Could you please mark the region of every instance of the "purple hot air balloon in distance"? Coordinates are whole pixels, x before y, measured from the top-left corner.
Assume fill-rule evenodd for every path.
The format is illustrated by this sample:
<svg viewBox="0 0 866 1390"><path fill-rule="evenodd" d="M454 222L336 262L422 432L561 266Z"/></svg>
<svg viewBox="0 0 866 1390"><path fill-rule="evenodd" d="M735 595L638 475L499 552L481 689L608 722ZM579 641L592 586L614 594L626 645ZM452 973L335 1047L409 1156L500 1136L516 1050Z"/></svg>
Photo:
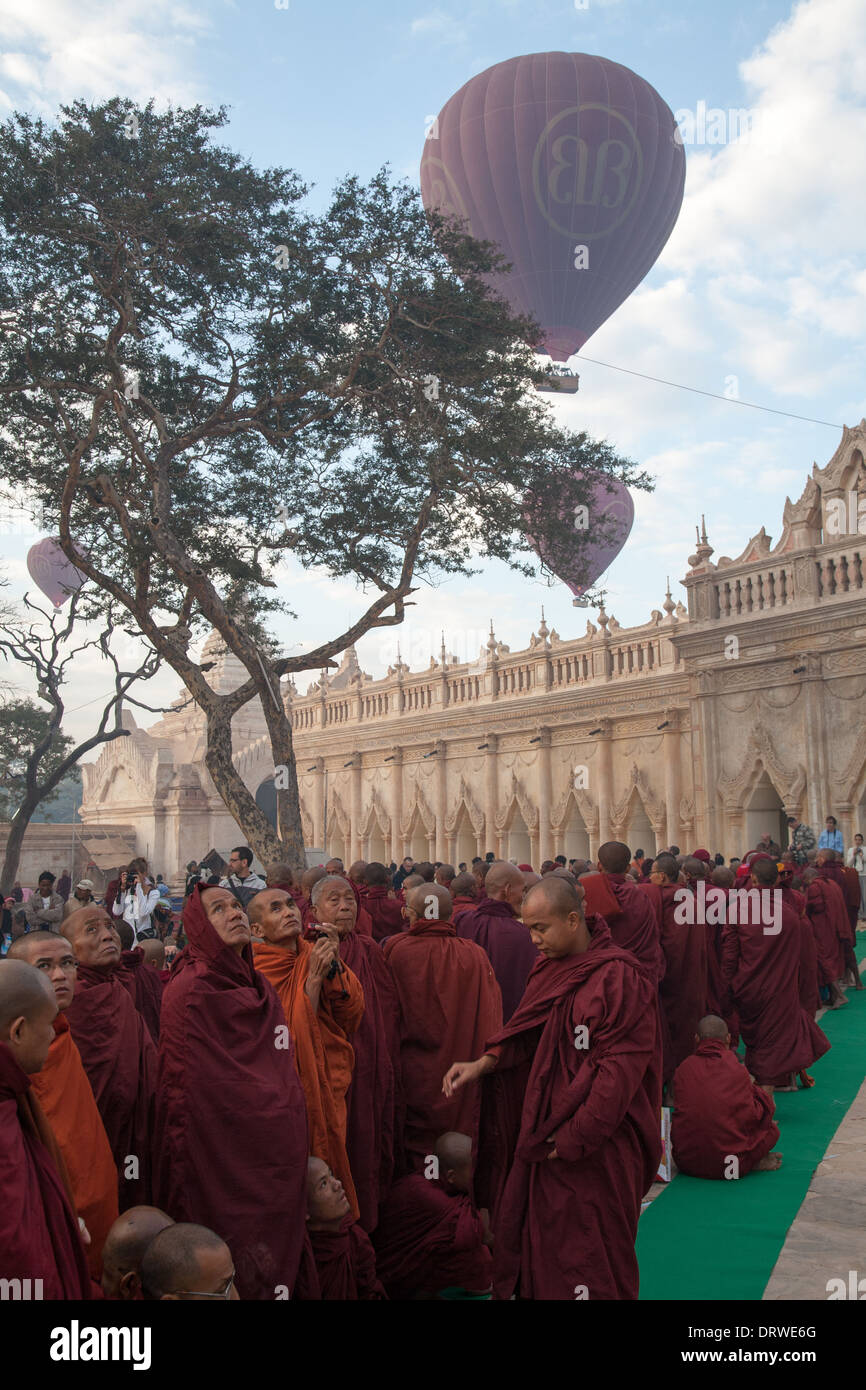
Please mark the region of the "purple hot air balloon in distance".
<svg viewBox="0 0 866 1390"><path fill-rule="evenodd" d="M565 503L558 510L559 519L573 530L575 538L574 545L565 539L545 540L539 535L533 535L533 520L550 508L549 496L527 498L525 505L528 539L547 568L564 582L573 591L575 605L579 605L583 594L592 587L622 550L630 533L634 518L634 504L627 487L618 480L608 477L597 477L590 485L589 503L569 510Z"/></svg>
<svg viewBox="0 0 866 1390"><path fill-rule="evenodd" d="M65 556L57 538L44 538L29 549L27 556L27 568L34 582L58 610L82 585L87 577Z"/></svg>
<svg viewBox="0 0 866 1390"><path fill-rule="evenodd" d="M474 238L496 243L513 269L489 279L515 312L533 317L544 330L544 348L559 362L576 352L646 276L670 236L682 203L685 175L684 150L672 112L652 86L623 65L593 55L552 52L515 58L492 66L470 80L448 101L429 130L421 163L421 191L425 208L459 219Z"/></svg>

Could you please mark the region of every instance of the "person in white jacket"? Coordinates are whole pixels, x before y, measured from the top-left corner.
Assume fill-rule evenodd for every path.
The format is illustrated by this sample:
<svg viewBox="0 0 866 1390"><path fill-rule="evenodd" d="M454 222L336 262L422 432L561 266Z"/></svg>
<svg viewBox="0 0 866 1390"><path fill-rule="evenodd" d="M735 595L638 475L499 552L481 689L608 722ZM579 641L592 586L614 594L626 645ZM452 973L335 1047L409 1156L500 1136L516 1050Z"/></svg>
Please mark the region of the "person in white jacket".
<svg viewBox="0 0 866 1390"><path fill-rule="evenodd" d="M150 916L160 899L160 893L147 876L145 861L134 861L121 873L120 890L112 906L112 912L115 917L122 917L132 928L135 944L140 939L157 935Z"/></svg>
<svg viewBox="0 0 866 1390"><path fill-rule="evenodd" d="M861 899L858 917L861 921L866 920L866 848L862 834L858 833L854 837L854 844L847 850L846 861L847 865L855 868L859 876Z"/></svg>

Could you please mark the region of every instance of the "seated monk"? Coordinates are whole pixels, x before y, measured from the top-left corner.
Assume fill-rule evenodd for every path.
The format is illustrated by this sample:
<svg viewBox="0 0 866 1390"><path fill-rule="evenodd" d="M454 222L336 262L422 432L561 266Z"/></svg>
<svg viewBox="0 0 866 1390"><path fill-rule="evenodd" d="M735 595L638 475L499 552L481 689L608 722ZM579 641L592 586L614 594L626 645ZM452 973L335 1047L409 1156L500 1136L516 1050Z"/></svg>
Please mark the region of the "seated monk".
<svg viewBox="0 0 866 1390"><path fill-rule="evenodd" d="M356 1060L347 1097L347 1152L359 1206L361 1223L368 1232L375 1228L380 1200L388 1192L394 1171L395 1151L403 1127L398 1117L400 1044L399 1007L392 977L381 947L370 937L361 936L356 932L357 901L351 885L343 878L332 875L318 880L312 889L313 930L318 925L336 928L340 941L340 957L361 983L366 1008L352 1040Z"/></svg>
<svg viewBox="0 0 866 1390"><path fill-rule="evenodd" d="M390 871L381 863L372 862L365 865L363 877L362 896L363 903L372 920L372 933L375 941L380 942L403 931L406 925L403 916L401 903L393 896Z"/></svg>
<svg viewBox="0 0 866 1390"><path fill-rule="evenodd" d="M369 1237L353 1215L348 1197L340 1181L322 1158L311 1157L308 1162L307 1195L307 1228L315 1262L318 1288L307 1296L327 1301L380 1301L388 1298L376 1274L376 1256Z"/></svg>
<svg viewBox="0 0 866 1390"><path fill-rule="evenodd" d="M230 889L198 885L190 893L183 916L188 943L165 990L160 1038L155 1191L158 1204L178 1221L219 1224L235 1257L239 1294L246 1299L270 1300L292 1295L304 1245L307 1121L304 1094L295 1065L293 1043L274 987L253 966L248 917Z"/></svg>
<svg viewBox="0 0 866 1390"><path fill-rule="evenodd" d="M476 1192L490 1193L494 1201L494 1297L503 1300L637 1299L638 1267L634 1248L642 1199L654 1179L661 1154L659 1023L656 987L632 955L613 944L607 924L597 916L584 917L582 889L551 873L526 894L523 921L540 956L517 1011L476 1060L452 1064L442 1083L446 1095L493 1072L484 1095ZM497 1140L496 1148L487 1142L487 1126Z"/></svg>
<svg viewBox="0 0 866 1390"><path fill-rule="evenodd" d="M24 936L9 949L8 958L22 960L42 971L53 987L59 1011L54 1021L54 1037L42 1069L31 1076L32 1089L52 1130L63 1157L69 1177L76 1212L90 1234L90 1242L86 1252L91 1275L98 1280L102 1269L102 1253L106 1237L118 1213L118 1174L106 1132L65 1014L74 996L77 961L66 938L49 931L37 931Z"/></svg>
<svg viewBox="0 0 866 1390"><path fill-rule="evenodd" d="M147 1301L210 1301L214 1300L237 1301L241 1297L235 1284L236 1274L231 1251L224 1241L208 1228L193 1223L175 1223L163 1229L148 1245L141 1262L141 1285L143 1298Z"/></svg>
<svg viewBox="0 0 866 1390"><path fill-rule="evenodd" d="M72 1038L79 1050L106 1132L118 1174L119 1211L147 1201L151 1194L151 1159L153 1136L153 1108L156 1079L156 1050L149 1031L128 990L119 977L121 946L117 931L105 909L91 904L70 915L61 927L78 961L75 995L66 1012Z"/></svg>
<svg viewBox="0 0 866 1390"><path fill-rule="evenodd" d="M281 1002L294 1045L295 1060L305 1096L311 1153L324 1153L346 1190L354 1217L358 1215L357 1201L346 1150L347 1094L355 1061L351 1040L365 1012L363 989L355 976L340 960L339 939L334 928L324 928L315 945L301 937L301 916L296 902L284 889L261 890L246 906L251 926L261 939L253 942L253 964L271 982Z"/></svg>
<svg viewBox="0 0 866 1390"><path fill-rule="evenodd" d="M474 874L468 872L464 872L457 875L452 881L450 890L452 898L453 908L452 921L457 928L458 919L462 913L474 911L480 901L480 890L478 880Z"/></svg>
<svg viewBox="0 0 866 1390"><path fill-rule="evenodd" d="M780 1154L770 1153L779 1138L779 1130L773 1119L775 1101L752 1081L748 1071L730 1048L731 1038L725 1021L711 1014L699 1022L695 1053L677 1067L674 1084L675 1103L671 1129L672 1152L679 1171L691 1176L712 1179L745 1177L749 1172L777 1169L783 1160Z"/></svg>
<svg viewBox="0 0 866 1390"><path fill-rule="evenodd" d="M486 1040L502 1027L501 994L487 952L473 941L459 939L451 922L451 896L444 887L426 883L410 890L406 902L408 931L386 942L383 949L395 983L401 1014L401 1071L406 1104L404 1143L408 1168L422 1171L438 1134L455 1128L477 1139L479 1112L476 1088L465 1089L452 1098L442 1096L442 1077L455 1056L478 1056Z"/></svg>
<svg viewBox="0 0 866 1390"><path fill-rule="evenodd" d="M127 1209L112 1225L105 1242L103 1253L102 1288L105 1299L116 1301L137 1301L142 1299L140 1269L143 1257L152 1240L163 1230L175 1223L167 1214L152 1206L140 1206Z"/></svg>
<svg viewBox="0 0 866 1390"><path fill-rule="evenodd" d="M523 873L515 866L503 860L491 864L485 879L485 893L474 912L461 916L455 926L459 937L473 941L483 947L489 956L502 996L503 1019L507 1022L521 1000L530 973L539 957L524 925L519 919L524 893Z"/></svg>
<svg viewBox="0 0 866 1390"><path fill-rule="evenodd" d="M665 963L659 928L655 913L646 895L628 874L631 858L630 848L622 842L610 841L599 847L598 854L598 868L610 887L619 907L619 913L607 919L614 943L631 952L657 984L664 975ZM586 894L591 885L581 878L581 886Z"/></svg>
<svg viewBox="0 0 866 1390"><path fill-rule="evenodd" d="M375 1238L379 1275L392 1300L434 1299L444 1290L461 1289L467 1298L489 1296L492 1278L491 1238L486 1223L486 1213L479 1213L470 1196L472 1177L472 1142L468 1135L448 1132L435 1140L431 1176L416 1173L396 1181L383 1207Z"/></svg>
<svg viewBox="0 0 866 1390"><path fill-rule="evenodd" d="M21 1291L11 1297L57 1300L90 1299L91 1292L84 1246L63 1159L52 1132L32 1091L30 1077L38 1073L48 1056L54 1036L53 1024L58 1012L54 990L45 974L22 960L0 960L0 1165L3 1199L0 1203L0 1279L21 1281Z"/></svg>

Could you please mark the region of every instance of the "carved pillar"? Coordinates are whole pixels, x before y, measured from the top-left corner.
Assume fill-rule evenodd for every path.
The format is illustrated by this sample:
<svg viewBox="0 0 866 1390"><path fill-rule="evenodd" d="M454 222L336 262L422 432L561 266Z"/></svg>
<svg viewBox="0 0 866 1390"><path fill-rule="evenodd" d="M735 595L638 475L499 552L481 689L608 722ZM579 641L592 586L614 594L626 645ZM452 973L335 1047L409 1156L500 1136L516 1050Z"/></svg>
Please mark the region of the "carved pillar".
<svg viewBox="0 0 866 1390"><path fill-rule="evenodd" d="M611 836L610 815L613 799L612 744L612 722L609 718L600 721L602 732L596 736L598 740L598 785L597 789L598 811L598 843L591 847L591 854L594 859L599 845L609 840Z"/></svg>
<svg viewBox="0 0 866 1390"><path fill-rule="evenodd" d="M679 813L681 793L681 769L680 765L681 747L679 710L664 710L664 718L668 723L668 728L664 730L663 745L666 821L665 834L667 838L667 846L680 843L680 826Z"/></svg>
<svg viewBox="0 0 866 1390"><path fill-rule="evenodd" d="M351 769L350 848L349 852L351 861L362 858L361 820L362 816L362 759L360 751L354 753Z"/></svg>
<svg viewBox="0 0 866 1390"><path fill-rule="evenodd" d="M435 802L434 810L435 820L434 853L431 857L433 861L446 855L447 851L445 825L446 813L447 779L446 745L444 740L439 739L436 744L437 753L434 774Z"/></svg>
<svg viewBox="0 0 866 1390"><path fill-rule="evenodd" d="M403 747L396 746L392 749L393 761L388 764L390 770L391 818L391 836L390 857L399 866L406 851L402 842L403 796Z"/></svg>
<svg viewBox="0 0 866 1390"><path fill-rule="evenodd" d="M495 822L498 805L498 778L497 761L498 735L488 734L486 738L487 744L485 766L485 831L488 843L483 848L479 848L478 853L482 856L490 849L499 856L499 845Z"/></svg>
<svg viewBox="0 0 866 1390"><path fill-rule="evenodd" d="M311 799L312 829L314 846L325 847L326 829L324 821L325 813L325 801L324 790L325 768L324 759L320 757L315 760L313 765L315 772Z"/></svg>
<svg viewBox="0 0 866 1390"><path fill-rule="evenodd" d="M537 794L538 823L533 845L533 865L537 871L546 854L550 835L550 812L552 799L551 750L551 733L549 728L543 726L537 730L540 738L537 767L538 771Z"/></svg>
<svg viewBox="0 0 866 1390"><path fill-rule="evenodd" d="M722 818L717 789L720 777L719 754L720 748L715 696L716 692L715 672L700 670L697 674L697 689L693 712L698 709L700 760L703 776L703 795L695 788L695 821L694 834L698 842L713 853L718 846L726 857L735 853L741 855L745 849L738 840L729 841L726 837L730 831L726 824L722 835Z"/></svg>
<svg viewBox="0 0 866 1390"><path fill-rule="evenodd" d="M797 664L807 666L806 674L801 678L805 704L804 749L807 773L805 821L815 829L816 838L823 828L826 815L833 812L827 765L827 739L824 702L822 698L822 673L820 656L807 653L798 658Z"/></svg>

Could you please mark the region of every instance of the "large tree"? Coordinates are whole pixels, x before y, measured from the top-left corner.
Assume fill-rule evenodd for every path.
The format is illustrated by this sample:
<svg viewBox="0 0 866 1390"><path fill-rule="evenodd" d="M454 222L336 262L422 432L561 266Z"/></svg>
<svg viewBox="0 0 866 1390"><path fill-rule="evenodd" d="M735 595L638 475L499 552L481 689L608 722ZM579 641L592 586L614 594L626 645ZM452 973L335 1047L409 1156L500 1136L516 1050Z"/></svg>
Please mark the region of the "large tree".
<svg viewBox="0 0 866 1390"><path fill-rule="evenodd" d="M224 801L261 857L304 858L291 728L280 690L281 676L321 668L369 629L401 623L418 580L461 573L493 556L533 574L523 515L526 493L557 499L542 521L554 542L563 543L570 507L590 504L588 472L646 486L648 480L607 445L559 428L533 388L542 378L532 351L540 330L513 315L482 278L500 264L494 251L425 216L416 192L382 171L365 185L350 177L336 189L324 214L310 212L300 180L287 169L259 170L211 138L227 115L196 108L162 113L117 99L100 106L65 106L55 127L17 113L0 130L0 463L10 481L33 486L65 552L93 582L106 607L126 610L153 649L173 667L207 718L207 768ZM303 563L355 578L365 597L356 620L303 655L280 656L267 621L283 606L273 569L288 550ZM232 764L231 718L255 696L263 703L278 778L276 835ZM238 690L217 695L195 655L195 636L214 628L247 672ZM608 529L608 519L590 514L590 528L569 534L573 552Z"/></svg>

